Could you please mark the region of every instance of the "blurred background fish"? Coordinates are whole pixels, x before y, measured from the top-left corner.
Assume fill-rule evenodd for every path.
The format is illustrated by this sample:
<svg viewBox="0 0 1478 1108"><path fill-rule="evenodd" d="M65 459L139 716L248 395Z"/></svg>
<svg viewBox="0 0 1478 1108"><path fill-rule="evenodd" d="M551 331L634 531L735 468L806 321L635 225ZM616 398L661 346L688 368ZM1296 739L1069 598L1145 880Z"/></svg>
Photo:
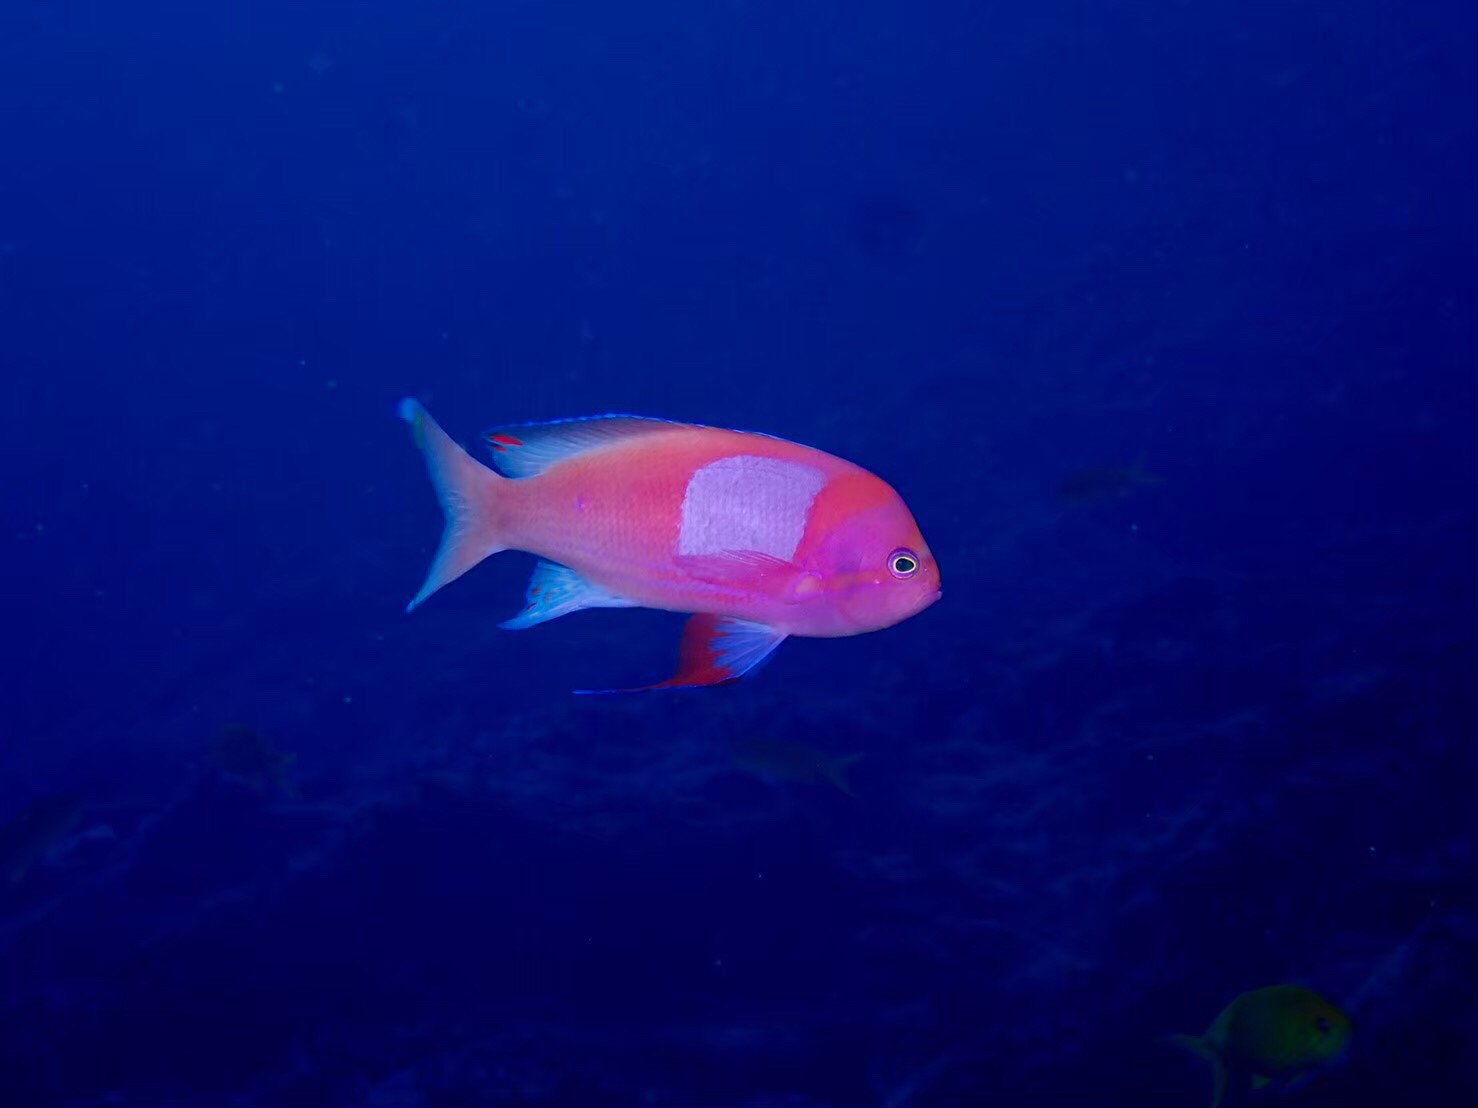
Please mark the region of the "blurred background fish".
<svg viewBox="0 0 1478 1108"><path fill-rule="evenodd" d="M861 754L835 755L803 743L767 738L757 738L738 743L732 751L733 764L745 773L773 782L804 783L824 782L849 796L857 796L848 777L848 769L862 758Z"/></svg>
<svg viewBox="0 0 1478 1108"><path fill-rule="evenodd" d="M1174 1035L1170 1041L1209 1062L1213 1073L1212 1108L1222 1105L1232 1087L1249 1087L1256 1090L1273 1085L1293 1087L1342 1062L1350 1048L1351 1020L1341 1009L1310 989L1296 984L1282 984L1256 989L1239 995L1219 1014L1204 1036Z"/></svg>
<svg viewBox="0 0 1478 1108"><path fill-rule="evenodd" d="M0 870L10 886L18 885L30 870L58 849L82 821L84 809L80 801L74 797L63 795L52 795L37 799L25 807L12 819L0 829Z"/></svg>
<svg viewBox="0 0 1478 1108"><path fill-rule="evenodd" d="M1078 505L1125 495L1135 489L1164 483L1162 477L1146 469L1147 456L1141 453L1131 465L1112 465L1080 469L1071 473L1062 480L1057 491L1058 498L1063 504Z"/></svg>
<svg viewBox="0 0 1478 1108"><path fill-rule="evenodd" d="M295 754L282 751L270 740L254 728L240 723L223 725L210 743L209 754L212 766L224 776L264 793L273 793L287 799L295 798L297 793L294 769L297 759Z"/></svg>

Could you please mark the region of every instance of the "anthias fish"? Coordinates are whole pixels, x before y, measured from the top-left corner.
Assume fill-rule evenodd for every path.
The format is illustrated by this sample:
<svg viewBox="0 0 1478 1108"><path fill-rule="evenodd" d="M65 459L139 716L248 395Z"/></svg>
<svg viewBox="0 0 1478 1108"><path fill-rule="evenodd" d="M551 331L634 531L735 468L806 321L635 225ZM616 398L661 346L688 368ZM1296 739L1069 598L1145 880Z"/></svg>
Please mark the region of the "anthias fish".
<svg viewBox="0 0 1478 1108"><path fill-rule="evenodd" d="M629 416L604 416L494 429L483 435L499 473L472 459L415 400L404 400L399 413L411 425L447 519L443 539L425 583L408 608L413 608L492 554L513 548L540 556L521 612L500 626L518 630L590 607L649 607L693 614L684 630L676 675L647 689L726 684L752 669L789 636L845 637L889 627L928 607L941 596L939 570L907 506L895 490L868 470L824 452L767 435Z"/></svg>

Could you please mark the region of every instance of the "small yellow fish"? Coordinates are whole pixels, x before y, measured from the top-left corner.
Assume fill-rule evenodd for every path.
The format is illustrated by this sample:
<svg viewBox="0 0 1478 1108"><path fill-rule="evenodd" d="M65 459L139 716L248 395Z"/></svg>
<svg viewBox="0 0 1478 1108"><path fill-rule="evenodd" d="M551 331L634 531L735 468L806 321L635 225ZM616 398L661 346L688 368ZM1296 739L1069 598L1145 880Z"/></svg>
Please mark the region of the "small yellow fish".
<svg viewBox="0 0 1478 1108"><path fill-rule="evenodd" d="M1206 1060L1213 1066L1213 1108L1219 1108L1225 1098L1229 1080L1234 1077L1257 1090L1274 1083L1293 1087L1340 1062L1349 1048L1352 1022L1344 1012L1314 991L1294 984L1281 984L1244 992L1227 1005L1203 1036L1175 1035L1169 1040Z"/></svg>
<svg viewBox="0 0 1478 1108"><path fill-rule="evenodd" d="M0 828L0 868L10 886L18 885L30 869L73 831L82 820L84 808L76 799L66 796L48 796L37 800L24 809L9 823Z"/></svg>
<svg viewBox="0 0 1478 1108"><path fill-rule="evenodd" d="M860 759L862 755L834 755L804 744L768 739L757 739L740 743L732 753L736 768L765 779L802 783L826 781L848 796L857 797L847 777L847 768Z"/></svg>
<svg viewBox="0 0 1478 1108"><path fill-rule="evenodd" d="M297 755L282 752L268 739L251 727L238 724L224 726L212 742L210 750L211 761L221 773L246 784L259 791L275 791L291 800L297 792L291 775Z"/></svg>

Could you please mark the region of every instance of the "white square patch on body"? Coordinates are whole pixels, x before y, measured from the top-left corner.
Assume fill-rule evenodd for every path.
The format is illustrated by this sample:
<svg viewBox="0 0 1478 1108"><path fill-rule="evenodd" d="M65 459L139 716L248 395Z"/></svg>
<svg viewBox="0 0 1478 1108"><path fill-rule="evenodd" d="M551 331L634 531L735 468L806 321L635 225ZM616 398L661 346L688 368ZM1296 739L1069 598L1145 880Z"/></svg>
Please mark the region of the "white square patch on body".
<svg viewBox="0 0 1478 1108"><path fill-rule="evenodd" d="M678 547L679 555L700 555L734 551L757 551L789 562L804 536L810 507L827 480L824 472L802 463L761 456L739 455L717 460L694 471L684 496Z"/></svg>

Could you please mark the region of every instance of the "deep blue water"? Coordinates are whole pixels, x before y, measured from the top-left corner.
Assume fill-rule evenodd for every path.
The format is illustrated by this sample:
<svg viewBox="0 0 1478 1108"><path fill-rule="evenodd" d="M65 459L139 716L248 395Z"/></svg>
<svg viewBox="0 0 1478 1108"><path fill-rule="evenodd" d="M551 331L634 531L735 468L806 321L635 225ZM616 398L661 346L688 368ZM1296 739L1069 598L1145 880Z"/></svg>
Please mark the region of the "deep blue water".
<svg viewBox="0 0 1478 1108"><path fill-rule="evenodd" d="M1159 1037L1202 1030L1239 991L1288 980L1310 984L1355 1017L1349 1063L1282 1097L1236 1092L1233 1103L1463 1105L1478 1095L1478 865L1475 861L1475 412L1475 9L1456 0L848 2L72 3L9 0L0 11L0 453L5 676L0 688L0 822L50 793L72 796L83 812L0 898L0 1103L97 1105L1203 1105L1210 1072ZM515 635L494 626L518 607L531 557L499 555L407 617L441 524L421 463L393 409L414 394L462 440L493 424L619 410L773 432L859 461L901 490L943 568L944 601L878 635L787 642L761 675L727 688L631 698L574 698L570 689L647 683L669 673L681 619L649 611L588 611ZM752 773L734 751L760 738L851 756L855 792ZM226 774L212 744L225 724L247 724L296 761L292 791Z"/></svg>

